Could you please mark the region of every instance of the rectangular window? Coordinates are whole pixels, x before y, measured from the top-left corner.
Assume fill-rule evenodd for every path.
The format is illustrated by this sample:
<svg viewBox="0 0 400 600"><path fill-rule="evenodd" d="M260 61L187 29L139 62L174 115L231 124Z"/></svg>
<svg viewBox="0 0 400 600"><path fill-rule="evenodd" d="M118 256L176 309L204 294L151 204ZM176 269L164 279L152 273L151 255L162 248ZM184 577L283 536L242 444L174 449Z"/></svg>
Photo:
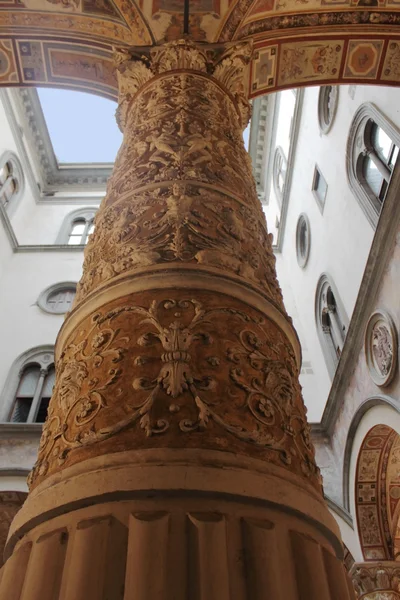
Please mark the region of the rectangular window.
<svg viewBox="0 0 400 600"><path fill-rule="evenodd" d="M315 166L313 179L312 186L312 191L319 207L322 213L323 212L327 193L328 186L320 170L316 164Z"/></svg>

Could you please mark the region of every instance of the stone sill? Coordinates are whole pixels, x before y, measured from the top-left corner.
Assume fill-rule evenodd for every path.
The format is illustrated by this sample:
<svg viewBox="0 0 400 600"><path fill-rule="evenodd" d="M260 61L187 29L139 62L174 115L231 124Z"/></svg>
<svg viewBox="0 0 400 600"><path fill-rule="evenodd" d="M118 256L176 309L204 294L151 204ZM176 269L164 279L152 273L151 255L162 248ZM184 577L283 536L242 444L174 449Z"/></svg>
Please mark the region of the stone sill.
<svg viewBox="0 0 400 600"><path fill-rule="evenodd" d="M39 439L43 428L43 424L39 423L14 423L4 422L0 424L0 439L9 439L15 437L20 438L33 437Z"/></svg>

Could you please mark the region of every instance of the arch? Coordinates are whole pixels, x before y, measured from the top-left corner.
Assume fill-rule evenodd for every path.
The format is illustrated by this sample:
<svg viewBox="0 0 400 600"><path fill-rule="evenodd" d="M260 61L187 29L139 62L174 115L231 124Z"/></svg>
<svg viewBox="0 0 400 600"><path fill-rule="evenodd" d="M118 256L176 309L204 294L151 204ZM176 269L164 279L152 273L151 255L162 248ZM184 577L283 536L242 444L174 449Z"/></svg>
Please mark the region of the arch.
<svg viewBox="0 0 400 600"><path fill-rule="evenodd" d="M377 395L363 401L359 406L352 419L348 430L344 452L343 467L343 505L346 510L350 512L350 468L351 458L355 436L361 422L366 413L375 407L381 406L385 406L395 411L400 417L400 408L398 402L390 397L385 395Z"/></svg>
<svg viewBox="0 0 400 600"><path fill-rule="evenodd" d="M21 354L12 364L7 378L1 394L1 400L0 423L8 422L11 416L23 369L31 365L37 365L45 372L54 366L54 345L42 345L30 349Z"/></svg>
<svg viewBox="0 0 400 600"><path fill-rule="evenodd" d="M191 3L189 35L199 42L226 42L255 38L255 60L250 73L249 90L253 97L281 89L311 85L337 85L342 83L398 85L400 79L398 60L400 49L400 12L397 4L388 0L344 0L340 3L327 0L313 11L306 2L296 4L275 2L271 0L233 0L223 3L218 0ZM77 1L25 0L3 8L0 20L0 47L1 59L0 86L56 86L93 92L115 100L117 96L117 86L112 59L112 47L143 47L143 52L150 46L183 37L183 15L178 3L167 0L142 0L138 2L125 2L121 0L108 0L100 4L90 0L83 2Z"/></svg>
<svg viewBox="0 0 400 600"><path fill-rule="evenodd" d="M400 434L387 424L376 424L367 433L363 440L357 460L355 487L355 503L357 523L364 560L395 560L400 554L400 528L399 524L400 508L400 476L398 466L400 459Z"/></svg>

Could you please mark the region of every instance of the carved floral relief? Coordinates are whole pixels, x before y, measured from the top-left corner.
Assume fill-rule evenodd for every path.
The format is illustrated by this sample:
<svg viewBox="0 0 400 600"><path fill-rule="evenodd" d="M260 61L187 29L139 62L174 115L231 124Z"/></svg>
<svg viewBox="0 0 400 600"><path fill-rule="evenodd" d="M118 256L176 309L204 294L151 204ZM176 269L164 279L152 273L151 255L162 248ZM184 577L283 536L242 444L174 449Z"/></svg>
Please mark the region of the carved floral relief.
<svg viewBox="0 0 400 600"><path fill-rule="evenodd" d="M134 293L119 299L112 280L123 274L125 279L140 272L142 278L155 266L167 276L183 268L206 271L211 287L214 278L235 278L238 291L249 287L274 303L285 317L281 292L276 278L274 258L262 208L256 190L249 157L244 148L242 133L250 114L245 91L246 71L251 55L251 44L241 43L206 50L186 40L146 50L138 57L129 50L118 50L116 57L120 95L118 119L125 138L85 253L84 272L76 295L74 318L80 321L74 332L64 339L56 369L56 384L42 438L38 460L31 474L31 484L37 484L46 476L85 459L118 451L152 448L200 448L224 451L261 459L294 472L321 490L320 476L314 458L292 345L274 322L242 301L215 291L191 291L183 287ZM101 298L102 286L107 287L108 300L92 316L80 316L80 303L95 289Z"/></svg>
<svg viewBox="0 0 400 600"><path fill-rule="evenodd" d="M231 451L267 460L308 478L319 488L319 478L298 380L298 370L290 343L275 325L256 311L226 296L200 291L195 298L172 290L168 293L144 293L137 298L130 296L115 301L84 321L67 343L57 365L57 381L43 433L38 460L32 473L31 484L47 474L81 459L111 451L157 447L198 447Z"/></svg>
<svg viewBox="0 0 400 600"><path fill-rule="evenodd" d="M393 561L383 561L379 563L375 562L359 564L354 564L351 570L351 574L352 582L358 598L365 600L400 600L400 569L397 562Z"/></svg>
<svg viewBox="0 0 400 600"><path fill-rule="evenodd" d="M96 226L85 251L84 274L78 288L77 300L111 278L136 269L159 264L174 266L184 263L192 263L215 268L240 276L260 288L278 305L283 309L282 294L275 275L275 258L272 251L270 238L266 229L264 215L214 190L183 184L178 182L170 186L145 192L116 203L99 212L96 218Z"/></svg>

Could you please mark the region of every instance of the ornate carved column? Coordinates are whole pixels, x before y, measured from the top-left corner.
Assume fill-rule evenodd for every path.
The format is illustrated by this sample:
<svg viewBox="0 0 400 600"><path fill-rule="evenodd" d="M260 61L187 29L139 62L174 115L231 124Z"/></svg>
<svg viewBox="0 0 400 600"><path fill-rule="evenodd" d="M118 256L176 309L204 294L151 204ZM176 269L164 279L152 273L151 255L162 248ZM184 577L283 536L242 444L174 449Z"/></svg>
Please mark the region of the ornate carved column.
<svg viewBox="0 0 400 600"><path fill-rule="evenodd" d="M117 54L120 97L118 120L125 137L85 255L84 271L74 308L64 323L57 342L57 378L37 461L31 476L31 491L10 532L0 591L0 600L49 600L185 600L271 599L344 600L352 598L341 561L342 551L337 528L324 503L298 379L301 350L292 324L284 309L275 271L271 244L241 135L251 113L244 86L252 48L246 43L216 47L181 41L147 50Z"/></svg>
<svg viewBox="0 0 400 600"><path fill-rule="evenodd" d="M364 600L400 600L400 566L399 562L393 561L384 561L380 562L368 562L354 565L351 570L350 574L356 592L357 598Z"/></svg>

